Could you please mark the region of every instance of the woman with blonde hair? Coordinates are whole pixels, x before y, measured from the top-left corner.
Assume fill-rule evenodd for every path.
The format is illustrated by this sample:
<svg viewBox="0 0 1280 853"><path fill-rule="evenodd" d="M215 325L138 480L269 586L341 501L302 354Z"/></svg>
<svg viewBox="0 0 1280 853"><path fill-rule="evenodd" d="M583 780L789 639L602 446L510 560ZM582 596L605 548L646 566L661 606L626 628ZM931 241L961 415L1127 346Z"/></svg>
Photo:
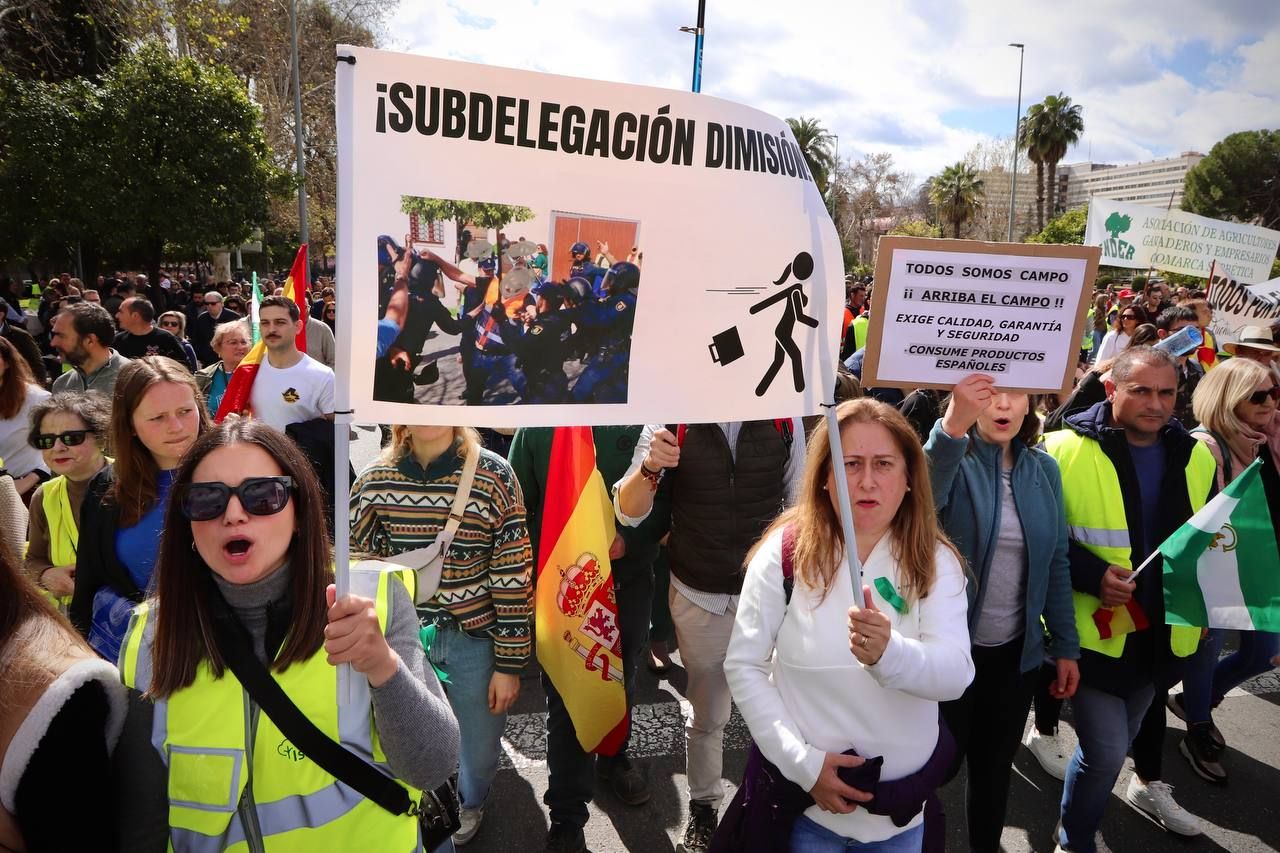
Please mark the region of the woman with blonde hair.
<svg viewBox="0 0 1280 853"><path fill-rule="evenodd" d="M938 525L924 452L910 424L891 406L866 398L840 404L837 415L863 585L853 589L840 517L826 421L819 422L810 440L805 473L796 503L774 522L750 555L724 669L735 700L764 759L811 798L785 840L793 851L846 850L854 840L859 851L920 851L924 838L922 806L945 775L954 755L954 745L939 722L939 702L959 698L974 675L967 624L966 580L959 556ZM871 775L862 765L877 757L884 759L877 776L856 785L841 780L850 773ZM895 783L909 781L915 790L910 801L884 802Z"/></svg>
<svg viewBox="0 0 1280 853"><path fill-rule="evenodd" d="M470 427L394 425L387 451L361 474L351 490L351 547L385 558L439 543L443 556L438 589L428 597L418 594L418 614L428 636L428 658L444 675L446 693L460 725L461 747L458 791L461 802L461 827L453 838L459 845L470 841L479 830L488 794L496 772L507 711L519 694L519 677L531 653L531 552L524 501L515 475L507 461L482 447L477 432ZM459 492L458 522L449 524Z"/></svg>
<svg viewBox="0 0 1280 853"><path fill-rule="evenodd" d="M194 348L187 338L186 333L186 315L179 311L169 310L159 315L158 322L159 328L172 334L178 341L184 352L188 369L195 373L198 367L198 362Z"/></svg>
<svg viewBox="0 0 1280 853"><path fill-rule="evenodd" d="M1191 406L1199 424L1191 434L1206 444L1218 463L1217 485L1220 490L1260 457L1270 477L1280 465L1280 388L1267 368L1246 358L1232 358L1208 373L1196 388ZM1212 629L1183 674L1184 693L1168 697L1169 708L1189 726L1179 750L1199 776L1212 783L1225 784L1229 775L1220 761L1226 742L1210 714L1232 688L1280 663L1280 634L1261 631L1241 631L1238 650L1219 661L1227 630ZM1280 507L1269 506L1273 522L1280 521Z"/></svg>

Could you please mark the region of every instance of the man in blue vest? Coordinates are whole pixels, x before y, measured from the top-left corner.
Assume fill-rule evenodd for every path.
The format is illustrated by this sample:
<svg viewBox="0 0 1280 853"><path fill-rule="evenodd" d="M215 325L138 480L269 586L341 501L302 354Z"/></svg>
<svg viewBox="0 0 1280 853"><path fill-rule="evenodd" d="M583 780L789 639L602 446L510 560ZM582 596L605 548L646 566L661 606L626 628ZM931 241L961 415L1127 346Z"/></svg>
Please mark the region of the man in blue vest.
<svg viewBox="0 0 1280 853"><path fill-rule="evenodd" d="M1177 361L1170 355L1146 346L1126 349L1116 361L1105 385L1108 399L1066 420L1066 429L1045 436L1046 449L1060 463L1070 538L1069 551L1077 624L1081 639L1081 686L1072 701L1080 744L1067 769L1056 836L1057 850L1095 853L1095 837L1128 750L1156 693L1178 680L1183 660L1197 648L1200 630L1165 626L1160 556L1134 578L1135 570L1212 495L1215 464L1207 451L1172 416L1178 388ZM1174 803L1168 784L1134 775L1125 794L1128 801L1168 829L1186 835L1200 833L1199 821Z"/></svg>

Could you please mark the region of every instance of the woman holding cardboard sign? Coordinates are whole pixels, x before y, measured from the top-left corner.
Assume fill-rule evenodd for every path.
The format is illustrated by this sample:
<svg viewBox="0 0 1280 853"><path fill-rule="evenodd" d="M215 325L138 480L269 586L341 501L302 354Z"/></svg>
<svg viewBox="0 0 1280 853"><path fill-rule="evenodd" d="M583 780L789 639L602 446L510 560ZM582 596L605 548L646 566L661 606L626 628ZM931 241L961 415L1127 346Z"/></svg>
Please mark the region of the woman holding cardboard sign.
<svg viewBox="0 0 1280 853"><path fill-rule="evenodd" d="M962 698L942 705L943 715L960 745L960 758L968 762L967 816L970 849L982 853L998 851L1005 816L1011 769L1032 699L1037 673L1046 655L1056 660L1056 680L1049 690L1058 699L1072 696L1078 683L1078 638L1074 622L1067 551L1068 540L1060 474L1055 460L1034 447L1041 426L1030 395L999 392L988 374L972 374L957 384L925 447L931 468L934 497L944 529L963 554L977 581L968 585L968 618L976 676Z"/></svg>

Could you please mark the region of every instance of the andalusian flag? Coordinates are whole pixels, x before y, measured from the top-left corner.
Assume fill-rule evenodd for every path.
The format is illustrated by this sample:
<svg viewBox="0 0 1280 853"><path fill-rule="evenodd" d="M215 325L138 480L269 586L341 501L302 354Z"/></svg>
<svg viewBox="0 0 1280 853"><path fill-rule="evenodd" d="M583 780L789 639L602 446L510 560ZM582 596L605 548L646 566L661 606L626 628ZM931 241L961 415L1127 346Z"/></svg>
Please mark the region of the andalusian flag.
<svg viewBox="0 0 1280 853"><path fill-rule="evenodd" d="M1280 632L1280 550L1276 525L1280 496L1274 468L1264 467L1262 460L1256 460L1159 547L1164 556L1164 583L1166 622L1172 625Z"/></svg>
<svg viewBox="0 0 1280 853"><path fill-rule="evenodd" d="M551 447L537 568L535 619L538 660L563 700L584 750L604 755L615 755L627 735L628 719L624 686L621 639L608 552L615 535L613 506L595 460L592 432L589 427L556 427Z"/></svg>
<svg viewBox="0 0 1280 853"><path fill-rule="evenodd" d="M228 413L243 413L249 406L253 382L261 363L266 356L265 342L257 335L256 316L251 322L255 339L254 345L233 373L215 416L215 421L220 423ZM306 352L306 322L310 315L310 308L307 281L308 274L307 245L303 244L299 249L284 288L284 295L298 303L302 325L296 337L297 348L302 352ZM256 306L257 299L255 287L254 301Z"/></svg>

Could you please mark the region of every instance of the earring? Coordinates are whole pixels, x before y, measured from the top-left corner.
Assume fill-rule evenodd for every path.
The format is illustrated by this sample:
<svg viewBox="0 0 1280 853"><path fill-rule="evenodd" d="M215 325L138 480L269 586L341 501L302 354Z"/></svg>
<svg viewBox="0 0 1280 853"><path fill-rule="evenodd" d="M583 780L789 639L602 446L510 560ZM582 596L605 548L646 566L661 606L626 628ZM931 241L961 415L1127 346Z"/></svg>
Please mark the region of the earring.
<svg viewBox="0 0 1280 853"><path fill-rule="evenodd" d="M190 547L192 552L195 553L196 551L196 547L194 541L192 541Z"/></svg>

